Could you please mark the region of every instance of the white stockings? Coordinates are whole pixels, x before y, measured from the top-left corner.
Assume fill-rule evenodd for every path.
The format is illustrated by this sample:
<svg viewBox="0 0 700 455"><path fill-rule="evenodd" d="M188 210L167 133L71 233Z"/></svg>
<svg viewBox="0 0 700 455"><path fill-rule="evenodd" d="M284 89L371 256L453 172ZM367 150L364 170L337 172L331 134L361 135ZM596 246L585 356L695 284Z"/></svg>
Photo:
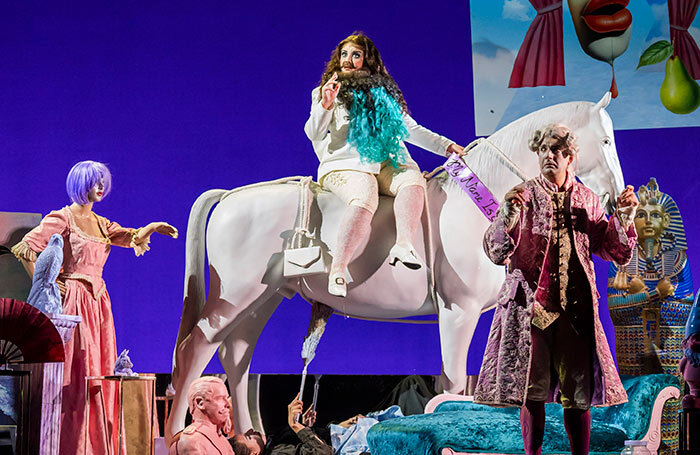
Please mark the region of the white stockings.
<svg viewBox="0 0 700 455"><path fill-rule="evenodd" d="M370 229L370 225L373 213L364 208L352 205L346 208L339 228L335 252L330 273L331 276L338 275L345 277L345 271L353 255L363 240L369 235Z"/></svg>

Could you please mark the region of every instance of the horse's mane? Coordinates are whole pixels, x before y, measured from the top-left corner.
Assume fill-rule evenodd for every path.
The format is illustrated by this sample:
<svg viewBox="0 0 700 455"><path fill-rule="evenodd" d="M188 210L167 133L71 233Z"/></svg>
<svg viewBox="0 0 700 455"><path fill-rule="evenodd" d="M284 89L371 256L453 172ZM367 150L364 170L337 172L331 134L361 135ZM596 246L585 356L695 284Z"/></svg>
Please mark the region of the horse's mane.
<svg viewBox="0 0 700 455"><path fill-rule="evenodd" d="M496 148L501 151L517 165L521 168L532 168L533 163L536 163L536 158L528 148L527 142L534 131L550 123L563 123L575 131L590 122L586 114L594 103L582 101L575 101L550 106L531 113L517 119L501 128L472 148L465 159L466 163L485 185L490 188L497 182L503 179L504 173L512 174L497 160L493 150L486 150ZM452 178L447 178L442 185L456 185ZM528 178L536 177L525 173ZM532 159L528 164L525 160ZM497 197L502 196L493 194Z"/></svg>

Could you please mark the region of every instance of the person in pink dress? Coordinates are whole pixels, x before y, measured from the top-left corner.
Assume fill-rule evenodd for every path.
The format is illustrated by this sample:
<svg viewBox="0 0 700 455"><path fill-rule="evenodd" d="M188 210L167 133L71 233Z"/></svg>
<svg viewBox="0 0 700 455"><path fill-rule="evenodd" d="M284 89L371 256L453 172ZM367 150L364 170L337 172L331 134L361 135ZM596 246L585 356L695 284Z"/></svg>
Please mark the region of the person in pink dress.
<svg viewBox="0 0 700 455"><path fill-rule="evenodd" d="M60 455L92 454L101 455L115 453L118 437L112 426L117 424L116 388L109 383L92 383L90 390L90 423L86 422L85 377L112 375L115 361L117 357L115 333L110 298L102 278L102 271L112 245L133 249L137 257L148 251L150 235L157 233L176 238L178 233L174 227L164 222L155 222L138 229L125 228L93 212L93 205L108 195L111 188L111 174L104 164L92 161L83 161L74 165L66 178L66 188L72 204L50 213L11 250L23 264L31 277L38 254L44 250L52 234L59 233L64 240L62 269L57 281L62 295L63 314L79 315L81 319L72 337L65 345L66 358L64 368Z"/></svg>

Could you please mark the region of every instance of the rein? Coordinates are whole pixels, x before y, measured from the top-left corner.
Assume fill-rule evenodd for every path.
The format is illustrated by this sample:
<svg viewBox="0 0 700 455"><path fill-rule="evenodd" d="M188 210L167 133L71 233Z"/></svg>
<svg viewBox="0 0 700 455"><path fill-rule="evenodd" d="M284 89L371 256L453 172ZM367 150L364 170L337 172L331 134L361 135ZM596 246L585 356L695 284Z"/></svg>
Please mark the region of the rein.
<svg viewBox="0 0 700 455"><path fill-rule="evenodd" d="M502 150L487 138L481 138L473 142L478 143L474 146L481 144L480 143L484 142L491 146L495 154L496 159L505 167L520 179L524 182L528 180L523 171L519 168L517 164L512 161Z"/></svg>

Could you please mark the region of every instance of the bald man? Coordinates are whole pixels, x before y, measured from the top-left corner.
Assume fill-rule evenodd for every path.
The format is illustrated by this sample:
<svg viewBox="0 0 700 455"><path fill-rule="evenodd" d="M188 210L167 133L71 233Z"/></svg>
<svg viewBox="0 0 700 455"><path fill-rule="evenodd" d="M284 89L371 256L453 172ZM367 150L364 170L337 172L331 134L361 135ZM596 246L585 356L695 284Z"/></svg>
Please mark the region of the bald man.
<svg viewBox="0 0 700 455"><path fill-rule="evenodd" d="M227 388L222 380L216 377L207 376L195 380L190 387L188 393L188 403L193 422L179 434L175 436L169 451L169 455L207 455L212 454L235 455L225 436L231 431L230 403Z"/></svg>

